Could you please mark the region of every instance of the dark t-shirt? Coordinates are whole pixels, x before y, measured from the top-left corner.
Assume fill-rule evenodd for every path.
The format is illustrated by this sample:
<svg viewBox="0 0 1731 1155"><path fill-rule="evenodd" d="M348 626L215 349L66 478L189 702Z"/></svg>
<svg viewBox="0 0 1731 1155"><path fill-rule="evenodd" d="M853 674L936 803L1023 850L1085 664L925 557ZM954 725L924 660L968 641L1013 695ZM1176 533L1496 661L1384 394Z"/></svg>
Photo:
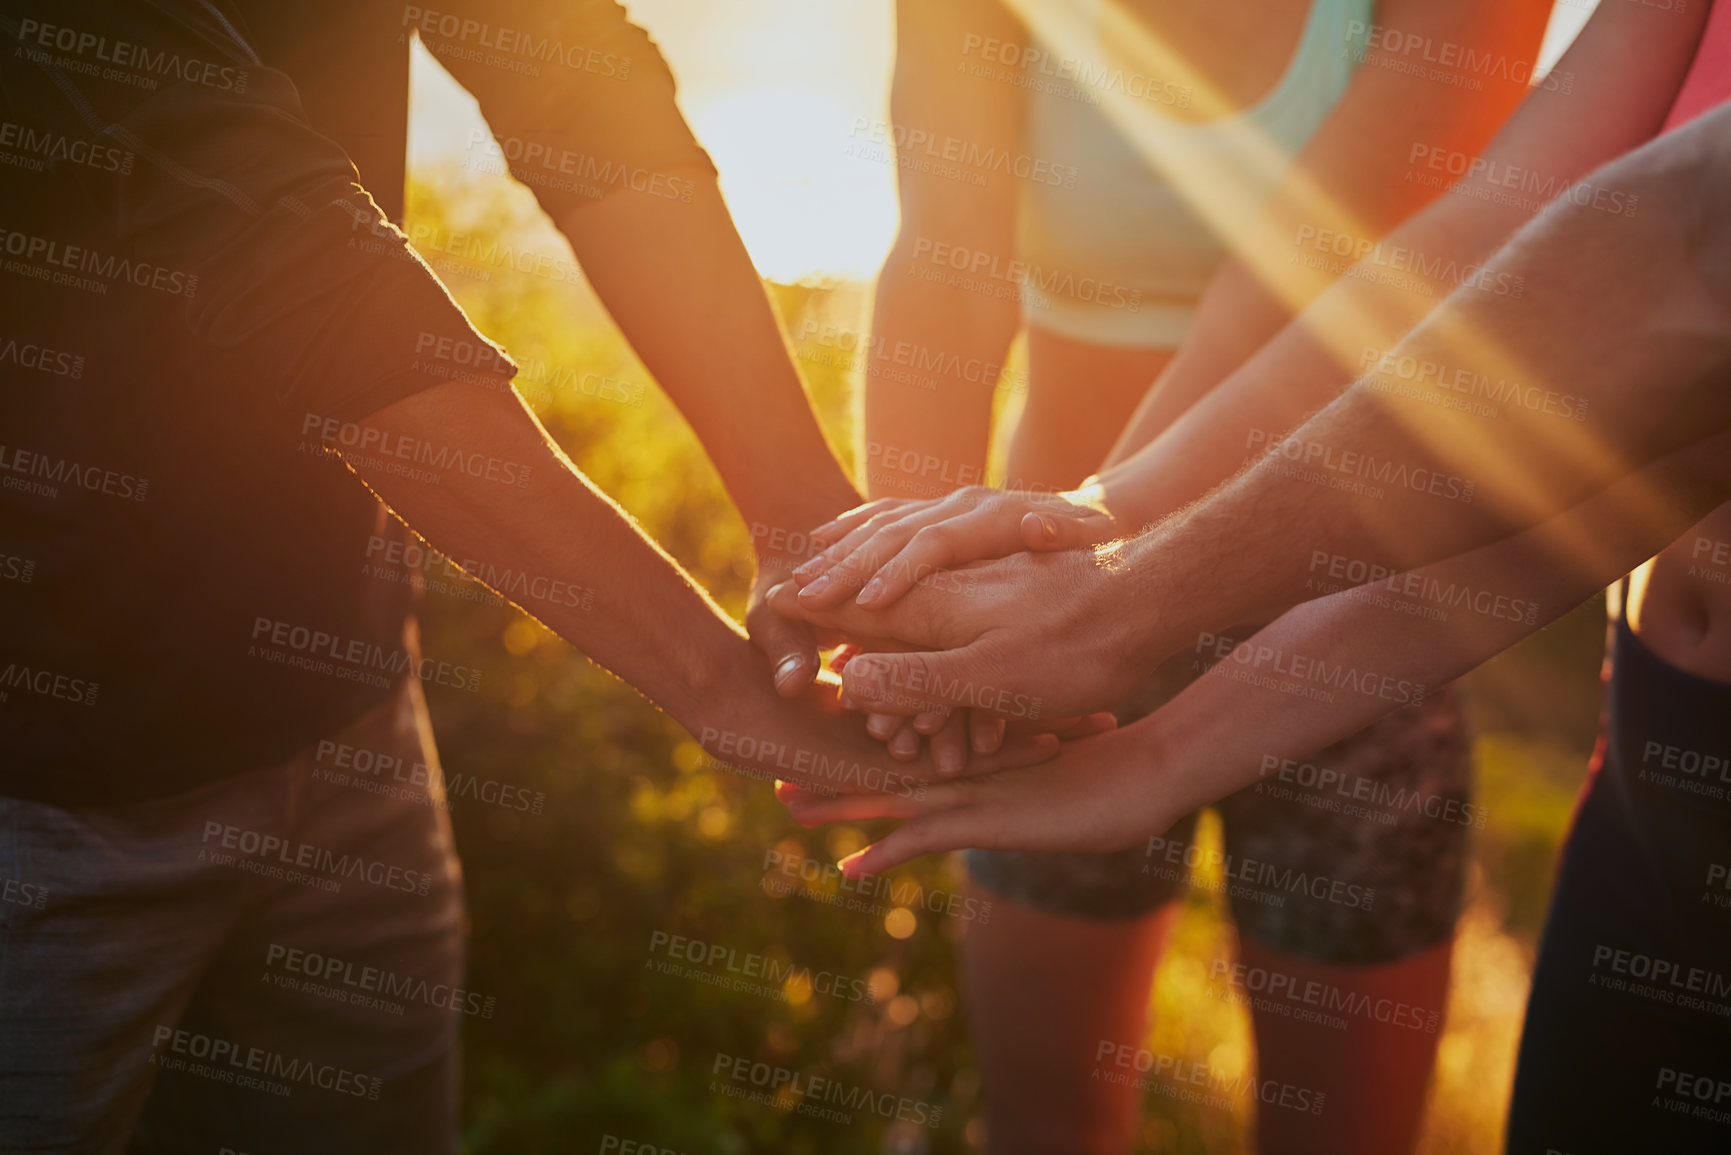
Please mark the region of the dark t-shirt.
<svg viewBox="0 0 1731 1155"><path fill-rule="evenodd" d="M281 759L343 726L411 675L469 684L473 672L414 660L403 645L412 591L372 563L406 532L327 448L378 408L449 379L450 364L428 350L464 349L461 374L481 387L508 388L511 364L477 332L389 222L402 217L410 40L416 33L477 98L500 140L487 151L519 172L558 220L600 196L639 195L650 172L714 176L674 106L672 82L654 46L612 0L529 0L423 8L358 0L32 4L0 0L0 794L85 805L161 796ZM592 179L547 180L560 168Z"/></svg>

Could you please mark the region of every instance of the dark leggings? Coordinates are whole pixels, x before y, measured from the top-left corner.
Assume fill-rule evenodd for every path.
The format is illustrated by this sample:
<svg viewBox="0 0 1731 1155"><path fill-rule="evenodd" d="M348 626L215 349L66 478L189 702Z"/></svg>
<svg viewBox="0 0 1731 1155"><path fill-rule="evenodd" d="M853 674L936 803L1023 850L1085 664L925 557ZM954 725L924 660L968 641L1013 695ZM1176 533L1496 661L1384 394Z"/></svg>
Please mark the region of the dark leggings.
<svg viewBox="0 0 1731 1155"><path fill-rule="evenodd" d="M1563 855L1534 975L1521 1046L1508 1132L1509 1155L1731 1152L1731 874L1731 686L1689 674L1656 657L1619 621L1615 630L1606 722Z"/></svg>

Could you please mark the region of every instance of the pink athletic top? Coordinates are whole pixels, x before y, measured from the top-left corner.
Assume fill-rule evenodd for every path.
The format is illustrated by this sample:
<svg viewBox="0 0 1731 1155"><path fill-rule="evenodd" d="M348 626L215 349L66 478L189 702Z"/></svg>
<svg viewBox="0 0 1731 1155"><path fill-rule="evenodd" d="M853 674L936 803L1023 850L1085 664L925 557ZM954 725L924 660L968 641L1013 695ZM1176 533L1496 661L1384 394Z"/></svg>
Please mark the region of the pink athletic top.
<svg viewBox="0 0 1731 1155"><path fill-rule="evenodd" d="M1665 123L1664 130L1668 131L1719 105L1731 97L1731 3L1718 3L1710 14L1697 53Z"/></svg>

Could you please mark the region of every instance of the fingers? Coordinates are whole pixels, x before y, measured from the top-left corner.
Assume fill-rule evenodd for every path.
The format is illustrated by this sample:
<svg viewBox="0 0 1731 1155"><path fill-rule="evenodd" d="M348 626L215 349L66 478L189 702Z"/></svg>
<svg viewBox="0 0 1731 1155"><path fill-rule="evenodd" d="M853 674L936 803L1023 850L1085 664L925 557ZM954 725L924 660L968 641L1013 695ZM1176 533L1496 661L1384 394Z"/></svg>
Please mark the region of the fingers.
<svg viewBox="0 0 1731 1155"><path fill-rule="evenodd" d="M967 766L969 743L969 716L973 711L959 710L951 712L943 718L941 728L931 737L930 744L933 763L939 775L952 776L960 773Z"/></svg>
<svg viewBox="0 0 1731 1155"><path fill-rule="evenodd" d="M866 726L868 734L879 741L888 742L900 732L907 723L907 719L901 716L885 714L870 714L867 718Z"/></svg>
<svg viewBox="0 0 1731 1155"><path fill-rule="evenodd" d="M787 808L794 821L808 828L838 822L855 822L883 818L910 818L926 812L933 804L932 793L940 787L929 787L924 799L882 793L827 795L811 791L790 783L782 783L777 786L777 797Z"/></svg>
<svg viewBox="0 0 1731 1155"><path fill-rule="evenodd" d="M1031 552L1052 552L1087 547L1111 539L1115 530L1115 523L1102 515L1091 513L1075 516L1046 512L1028 512L1022 517L1020 527L1022 546Z"/></svg>
<svg viewBox="0 0 1731 1155"><path fill-rule="evenodd" d="M994 559L1021 552L1024 547L1015 511L1026 504L1020 497L996 494L988 501L959 514L949 510L907 517L868 540L859 552L862 557L886 559L858 592L857 603L869 609L883 609L934 574L978 561Z"/></svg>
<svg viewBox="0 0 1731 1155"><path fill-rule="evenodd" d="M907 506L920 503L915 499L891 498L881 498L863 504L812 530L809 536L814 544L821 548L837 541L877 514L894 508Z"/></svg>
<svg viewBox="0 0 1731 1155"><path fill-rule="evenodd" d="M1006 719L981 710L969 710L970 747L975 754L984 755L995 753L1002 745L1006 731Z"/></svg>
<svg viewBox="0 0 1731 1155"><path fill-rule="evenodd" d="M975 656L972 646L954 650L875 653L854 658L842 673L844 689L851 700L869 712L909 716L930 712L939 708L970 706L973 683L969 676Z"/></svg>
<svg viewBox="0 0 1731 1155"><path fill-rule="evenodd" d="M886 636L904 631L916 636L902 637L899 642L907 644L931 644L930 629L916 630L918 613L896 613L900 606L885 613L871 612L847 601L828 609L818 609L806 603L794 583L789 582L773 587L766 596L765 604L776 613L794 619L809 622L823 629L836 631L873 648L882 648L881 643Z"/></svg>
<svg viewBox="0 0 1731 1155"><path fill-rule="evenodd" d="M809 586L804 598L820 607L834 604L856 593L859 605L881 609L912 588L917 578L942 566L924 561L929 569L913 570L905 554L916 542L921 544L920 555L936 557L954 556L955 550L942 548L939 538L948 539L950 530L940 531L938 527L952 525L957 516L945 505L932 505L868 523L863 530L830 551L836 558L826 575L830 580L821 591Z"/></svg>
<svg viewBox="0 0 1731 1155"><path fill-rule="evenodd" d="M816 677L821 666L814 631L810 625L784 616L772 610L765 599L749 607L746 618L750 640L768 657L777 693L784 698L800 697Z"/></svg>
<svg viewBox="0 0 1731 1155"><path fill-rule="evenodd" d="M944 728L952 712L945 710L937 710L915 715L911 722L912 727L920 734L928 736L934 735Z"/></svg>
<svg viewBox="0 0 1731 1155"><path fill-rule="evenodd" d="M838 865L845 876L852 879L883 873L924 855L989 845L990 819L986 811L979 807L963 807L935 812L906 822L879 841L841 860Z"/></svg>
<svg viewBox="0 0 1731 1155"><path fill-rule="evenodd" d="M833 568L850 556L867 540L881 528L901 518L908 511L899 504L887 501L874 504L879 507L859 521L853 523L852 528L833 543L795 569L792 575L801 587L814 589L813 597L821 597L830 584L825 579Z"/></svg>
<svg viewBox="0 0 1731 1155"><path fill-rule="evenodd" d="M902 723L887 744L888 751L893 758L906 762L916 760L921 752L921 735L903 718Z"/></svg>

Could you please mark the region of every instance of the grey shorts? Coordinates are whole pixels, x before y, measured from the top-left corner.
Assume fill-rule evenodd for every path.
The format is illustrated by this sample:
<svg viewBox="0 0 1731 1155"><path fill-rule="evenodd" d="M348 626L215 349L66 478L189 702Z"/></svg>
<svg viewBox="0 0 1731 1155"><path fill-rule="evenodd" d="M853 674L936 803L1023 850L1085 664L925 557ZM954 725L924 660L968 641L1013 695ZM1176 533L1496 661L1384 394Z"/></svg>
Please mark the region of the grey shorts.
<svg viewBox="0 0 1731 1155"><path fill-rule="evenodd" d="M242 774L168 799L75 810L0 798L0 913L0 1151L135 1152L316 1150L330 1152L454 1151L459 1021L472 1002L461 995L465 930L460 876L419 684L412 678L385 704L283 764Z"/></svg>
<svg viewBox="0 0 1731 1155"><path fill-rule="evenodd" d="M1483 823L1483 811L1472 803L1471 729L1463 694L1451 685L1307 759L1266 766L1261 780L1218 804L1225 844L1215 859L1195 843L1195 813L1141 846L1110 854L970 851L967 860L973 879L1004 898L1060 916L1123 921L1144 917L1176 897L1188 879L1205 881L1225 894L1240 932L1283 954L1346 965L1393 961L1437 945L1452 935L1464 886L1468 830Z"/></svg>

